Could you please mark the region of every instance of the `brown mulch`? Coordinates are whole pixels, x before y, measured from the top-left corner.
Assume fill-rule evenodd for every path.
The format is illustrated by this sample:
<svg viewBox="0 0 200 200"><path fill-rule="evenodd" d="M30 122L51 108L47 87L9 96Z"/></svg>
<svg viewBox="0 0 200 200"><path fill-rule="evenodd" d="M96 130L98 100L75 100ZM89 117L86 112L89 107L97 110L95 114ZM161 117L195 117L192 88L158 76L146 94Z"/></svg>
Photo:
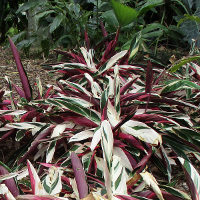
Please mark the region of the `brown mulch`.
<svg viewBox="0 0 200 200"><path fill-rule="evenodd" d="M31 87L33 88L35 87L36 77L40 77L43 87L46 87L47 84L55 84L55 81L56 77L54 76L50 76L48 71L44 69L40 66L46 63L56 63L56 57L55 53L50 55L49 59L48 60L43 58L41 54L36 55L32 55L28 58L21 53L20 54L22 55L21 58L22 63L25 70L27 74ZM12 82L18 86L21 86L21 82L20 79L14 59L11 51L10 48L8 48L0 47L0 91L3 90L8 90L7 81L5 80L5 76L9 77Z"/></svg>

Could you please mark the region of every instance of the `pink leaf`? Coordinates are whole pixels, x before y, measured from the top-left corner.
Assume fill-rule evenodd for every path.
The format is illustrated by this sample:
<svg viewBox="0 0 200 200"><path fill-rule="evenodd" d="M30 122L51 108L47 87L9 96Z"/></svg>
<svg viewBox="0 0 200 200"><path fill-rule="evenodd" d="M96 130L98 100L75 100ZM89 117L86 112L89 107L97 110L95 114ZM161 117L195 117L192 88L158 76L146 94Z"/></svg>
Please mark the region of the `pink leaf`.
<svg viewBox="0 0 200 200"><path fill-rule="evenodd" d="M15 129L13 129L11 130L6 133L0 138L0 143L3 139L4 140L10 136L16 133L17 130Z"/></svg>
<svg viewBox="0 0 200 200"><path fill-rule="evenodd" d="M135 83L138 78L134 79L128 82L128 83L121 87L120 91L120 95L122 95L131 87L133 83Z"/></svg>
<svg viewBox="0 0 200 200"><path fill-rule="evenodd" d="M17 67L20 77L20 78L24 92L27 100L30 101L32 96L31 89L26 73L21 62L21 60L18 52L16 47L11 39L9 37L9 40L12 52L16 63Z"/></svg>
<svg viewBox="0 0 200 200"><path fill-rule="evenodd" d="M11 179L4 180L3 182L7 187L13 196L15 197L19 195L19 191L16 185L14 178L9 178ZM0 167L0 175L2 175L9 174L9 173L5 167L1 166Z"/></svg>
<svg viewBox="0 0 200 200"><path fill-rule="evenodd" d="M77 155L73 152L71 154L71 160L74 173L77 186L79 194L79 198L81 199L86 197L88 194L88 186L85 179L85 173L82 165L80 160Z"/></svg>
<svg viewBox="0 0 200 200"><path fill-rule="evenodd" d="M47 193L44 190L40 180L38 176L36 171L33 166L29 160L27 160L27 164L30 178L31 186L33 193L33 194L38 195L44 195Z"/></svg>
<svg viewBox="0 0 200 200"><path fill-rule="evenodd" d="M141 150L142 151L144 151L145 150L141 142L137 140L134 136L127 134L122 133L120 132L118 136L119 138L124 140L135 147Z"/></svg>
<svg viewBox="0 0 200 200"><path fill-rule="evenodd" d="M49 135L50 135L52 128L53 127L50 127L46 129L38 135L32 143L30 148L29 149L19 161L19 163L24 162L25 159L36 149L40 142L40 140L45 138Z"/></svg>
<svg viewBox="0 0 200 200"><path fill-rule="evenodd" d="M87 31L85 30L84 34L85 36L85 41L87 49L88 51L90 48L90 42Z"/></svg>
<svg viewBox="0 0 200 200"><path fill-rule="evenodd" d="M146 80L145 93L150 93L152 88L153 74L153 72L152 65L149 61L147 65Z"/></svg>
<svg viewBox="0 0 200 200"><path fill-rule="evenodd" d="M24 92L21 88L14 84L12 84L12 85L20 96L21 98L23 98L21 97L26 98L26 96Z"/></svg>

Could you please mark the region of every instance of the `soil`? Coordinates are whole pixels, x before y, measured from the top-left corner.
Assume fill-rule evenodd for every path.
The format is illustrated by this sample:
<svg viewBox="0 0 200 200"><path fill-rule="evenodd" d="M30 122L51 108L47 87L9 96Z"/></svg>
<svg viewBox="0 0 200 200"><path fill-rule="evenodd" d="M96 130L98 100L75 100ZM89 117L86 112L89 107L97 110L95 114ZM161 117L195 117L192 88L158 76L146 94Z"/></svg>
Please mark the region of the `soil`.
<svg viewBox="0 0 200 200"><path fill-rule="evenodd" d="M50 55L48 60L44 58L40 55L37 55L33 54L28 57L30 58L25 57L22 53L21 59L23 66L27 74L30 84L33 89L34 85L35 87L36 77L40 77L41 81L42 79L42 84L44 87L48 84L54 84L56 79L56 77L52 76L50 76L48 71L43 69L41 66L46 63L56 63L56 57L55 53L52 52ZM6 82L5 76L9 77L12 82L18 86L21 86L21 83L20 79L14 59L11 50L8 48L0 47L0 91L3 90L8 90L7 80Z"/></svg>

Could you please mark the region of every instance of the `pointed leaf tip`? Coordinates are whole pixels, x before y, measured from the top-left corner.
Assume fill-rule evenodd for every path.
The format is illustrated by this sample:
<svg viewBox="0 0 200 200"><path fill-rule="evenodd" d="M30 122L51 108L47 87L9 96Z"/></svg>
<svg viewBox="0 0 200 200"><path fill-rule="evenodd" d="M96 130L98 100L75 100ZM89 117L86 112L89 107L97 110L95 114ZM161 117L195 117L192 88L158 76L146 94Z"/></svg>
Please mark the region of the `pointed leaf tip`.
<svg viewBox="0 0 200 200"><path fill-rule="evenodd" d="M21 62L20 56L16 47L14 43L9 36L9 41L12 52L19 74L23 89L27 100L30 101L32 96L31 89L26 73Z"/></svg>

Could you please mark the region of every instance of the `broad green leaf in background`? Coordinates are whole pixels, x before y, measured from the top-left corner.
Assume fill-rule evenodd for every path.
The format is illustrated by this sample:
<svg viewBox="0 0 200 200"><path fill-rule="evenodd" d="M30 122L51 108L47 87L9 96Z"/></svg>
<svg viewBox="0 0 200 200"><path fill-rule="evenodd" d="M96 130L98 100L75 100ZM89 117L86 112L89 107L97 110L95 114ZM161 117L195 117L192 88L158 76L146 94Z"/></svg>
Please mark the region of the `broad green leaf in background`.
<svg viewBox="0 0 200 200"><path fill-rule="evenodd" d="M117 29L118 26L119 28L119 24L117 19L115 15L113 10L107 10L109 11L105 11L102 15L103 18L105 22L107 22L109 26L115 29Z"/></svg>
<svg viewBox="0 0 200 200"><path fill-rule="evenodd" d="M136 10L128 6L124 5L120 3L115 0L111 0L111 3L114 10L114 12L118 21L120 26L124 26L129 24L135 20L137 19L138 13Z"/></svg>
<svg viewBox="0 0 200 200"><path fill-rule="evenodd" d="M57 15L54 19L50 26L50 33L51 33L55 30L60 26L62 22L65 18L63 18L63 15Z"/></svg>
<svg viewBox="0 0 200 200"><path fill-rule="evenodd" d="M194 39L196 43L197 48L198 47L200 47L200 28L200 10L197 6L197 8L193 15L187 14L185 14L183 18L180 19L177 26L178 26L185 37L184 38L191 46L193 42Z"/></svg>
<svg viewBox="0 0 200 200"><path fill-rule="evenodd" d="M164 0L147 0L145 4L141 7L139 11L139 15L142 15L143 14L149 10L157 6L163 5L165 3Z"/></svg>

